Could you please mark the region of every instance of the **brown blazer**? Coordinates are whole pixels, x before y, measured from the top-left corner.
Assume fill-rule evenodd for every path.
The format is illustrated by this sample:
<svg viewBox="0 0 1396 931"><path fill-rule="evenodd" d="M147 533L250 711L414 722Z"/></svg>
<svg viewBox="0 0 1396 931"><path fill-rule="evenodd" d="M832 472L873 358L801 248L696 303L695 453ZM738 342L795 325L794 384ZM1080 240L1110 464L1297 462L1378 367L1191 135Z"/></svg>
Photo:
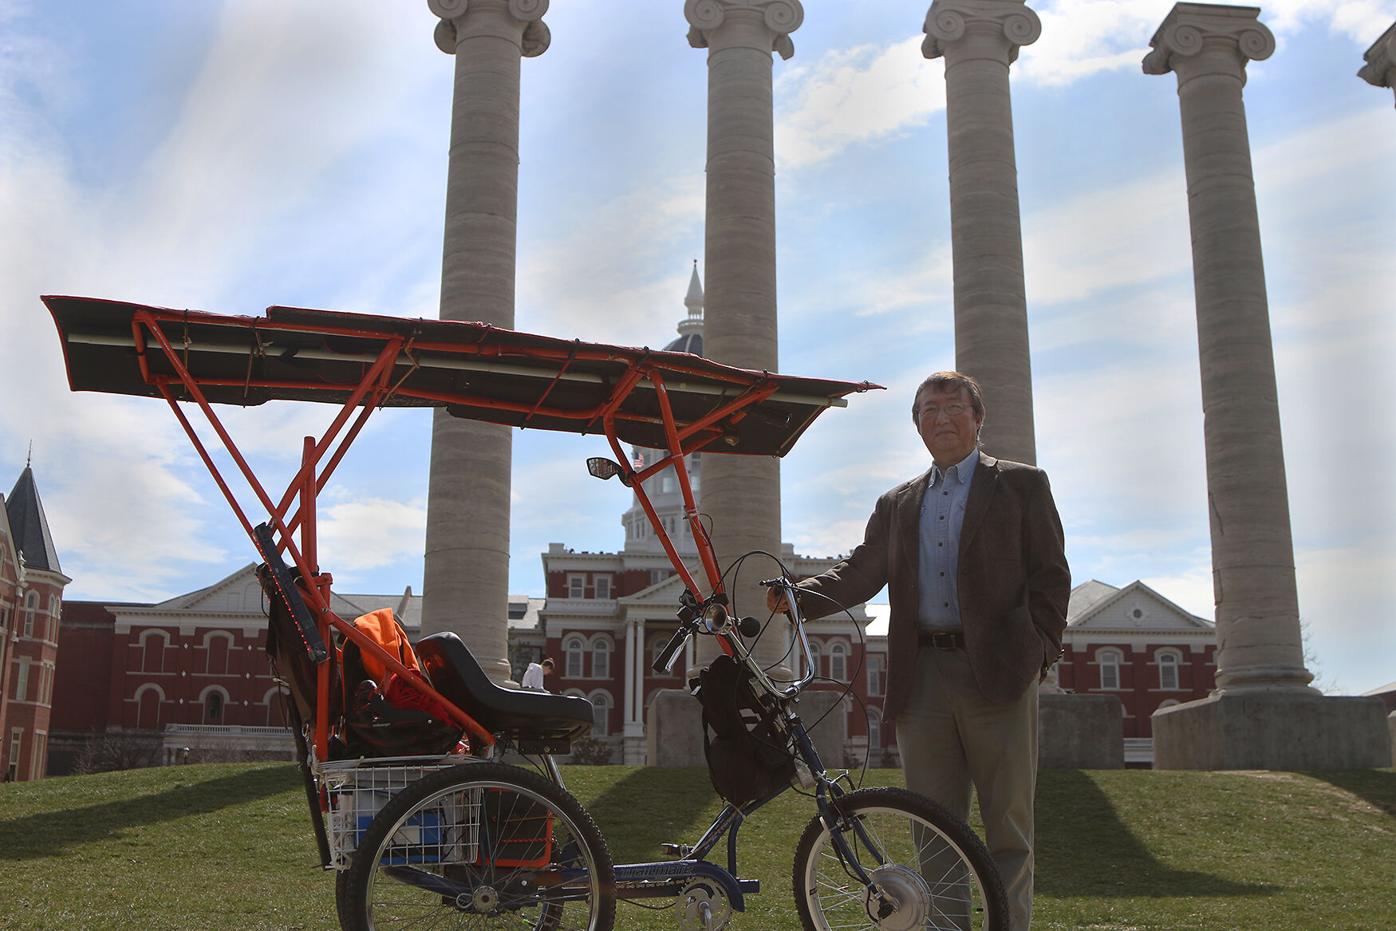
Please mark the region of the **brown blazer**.
<svg viewBox="0 0 1396 931"><path fill-rule="evenodd" d="M981 452L968 497L960 539L957 590L967 653L978 689L989 702L1009 702L1018 698L1026 687L1060 657L1071 583L1062 528L1045 472L1024 464L996 459ZM809 617L821 617L840 609L836 606L861 604L889 585L888 678L883 714L890 721L905 709L910 697L917 645L919 598L919 514L930 471L885 493L877 502L861 544L843 561L822 574L799 583L804 592L827 597L800 596L800 604Z"/></svg>

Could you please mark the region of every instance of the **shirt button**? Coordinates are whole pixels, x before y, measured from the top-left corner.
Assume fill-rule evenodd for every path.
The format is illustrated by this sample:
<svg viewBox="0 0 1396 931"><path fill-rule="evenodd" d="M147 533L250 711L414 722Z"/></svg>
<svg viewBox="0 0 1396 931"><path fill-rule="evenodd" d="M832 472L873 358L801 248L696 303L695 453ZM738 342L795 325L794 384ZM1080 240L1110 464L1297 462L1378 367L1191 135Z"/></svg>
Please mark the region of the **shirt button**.
<svg viewBox="0 0 1396 931"><path fill-rule="evenodd" d="M949 603L945 601L944 606L945 607L949 607Z"/></svg>
<svg viewBox="0 0 1396 931"><path fill-rule="evenodd" d="M945 571L944 573L943 571L938 574L942 577L946 576L945 575Z"/></svg>
<svg viewBox="0 0 1396 931"><path fill-rule="evenodd" d="M939 520L943 520L942 521L946 518L943 515L939 517Z"/></svg>
<svg viewBox="0 0 1396 931"><path fill-rule="evenodd" d="M939 547L943 547L943 542L938 542L937 545Z"/></svg>

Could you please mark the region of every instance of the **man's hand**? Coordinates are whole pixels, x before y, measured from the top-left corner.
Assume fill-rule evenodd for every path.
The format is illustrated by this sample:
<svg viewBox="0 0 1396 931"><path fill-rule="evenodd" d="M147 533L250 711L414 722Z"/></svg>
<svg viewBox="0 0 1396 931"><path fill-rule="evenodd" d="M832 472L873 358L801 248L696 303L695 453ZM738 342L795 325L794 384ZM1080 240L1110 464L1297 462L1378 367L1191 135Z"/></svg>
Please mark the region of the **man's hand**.
<svg viewBox="0 0 1396 931"><path fill-rule="evenodd" d="M790 612L790 607L784 590L779 588L772 587L767 589L766 594L766 599L768 610L772 613L783 613L788 615Z"/></svg>

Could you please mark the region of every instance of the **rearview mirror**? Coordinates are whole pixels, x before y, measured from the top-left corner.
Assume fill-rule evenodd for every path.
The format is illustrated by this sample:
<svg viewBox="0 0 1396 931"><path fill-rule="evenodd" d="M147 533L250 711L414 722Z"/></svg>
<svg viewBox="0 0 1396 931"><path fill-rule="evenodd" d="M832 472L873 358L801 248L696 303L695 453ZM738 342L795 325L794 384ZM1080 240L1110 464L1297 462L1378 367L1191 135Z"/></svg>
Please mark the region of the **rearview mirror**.
<svg viewBox="0 0 1396 931"><path fill-rule="evenodd" d="M631 483L623 467L612 460L602 457L592 457L587 459L587 469L592 476L605 480L618 475L622 483L628 487Z"/></svg>

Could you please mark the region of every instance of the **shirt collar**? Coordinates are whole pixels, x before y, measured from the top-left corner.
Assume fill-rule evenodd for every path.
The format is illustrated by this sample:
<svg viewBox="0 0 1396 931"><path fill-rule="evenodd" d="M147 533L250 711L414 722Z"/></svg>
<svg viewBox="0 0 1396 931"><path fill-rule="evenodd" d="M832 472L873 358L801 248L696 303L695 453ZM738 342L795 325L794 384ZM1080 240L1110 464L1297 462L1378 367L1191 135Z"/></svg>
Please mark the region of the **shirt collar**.
<svg viewBox="0 0 1396 931"><path fill-rule="evenodd" d="M962 460L949 468L948 473L953 476L958 484L965 484L977 466L980 456L979 449L976 447ZM930 473L930 487L936 487L942 478L943 474L938 464L933 463Z"/></svg>

